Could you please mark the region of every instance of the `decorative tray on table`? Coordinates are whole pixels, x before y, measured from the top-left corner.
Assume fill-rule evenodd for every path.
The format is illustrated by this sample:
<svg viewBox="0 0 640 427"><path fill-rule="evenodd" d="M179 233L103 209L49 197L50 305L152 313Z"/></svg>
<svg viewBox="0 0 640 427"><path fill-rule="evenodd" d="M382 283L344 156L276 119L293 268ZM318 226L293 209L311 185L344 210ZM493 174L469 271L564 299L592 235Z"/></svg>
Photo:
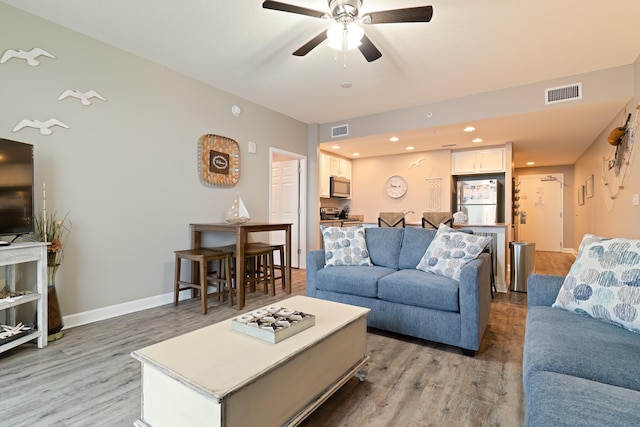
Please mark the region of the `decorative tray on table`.
<svg viewBox="0 0 640 427"><path fill-rule="evenodd" d="M271 343L277 343L315 325L315 316L313 315L292 309L278 306L269 306L261 309L250 312L232 319L232 329L245 334L262 340Z"/></svg>

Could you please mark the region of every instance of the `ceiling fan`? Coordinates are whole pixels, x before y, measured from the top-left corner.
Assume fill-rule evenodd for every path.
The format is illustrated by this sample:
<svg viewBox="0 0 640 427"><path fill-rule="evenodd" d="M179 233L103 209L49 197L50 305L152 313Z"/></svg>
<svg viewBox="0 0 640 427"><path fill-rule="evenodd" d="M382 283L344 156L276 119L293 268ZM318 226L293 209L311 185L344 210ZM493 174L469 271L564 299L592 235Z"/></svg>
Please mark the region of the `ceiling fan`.
<svg viewBox="0 0 640 427"><path fill-rule="evenodd" d="M356 22L367 24L420 22L429 22L433 14L433 6L423 6L373 12L358 16L363 0L328 0L330 12L328 13L276 1L263 1L263 8L321 18L333 19L336 24L328 30L322 32L295 51L292 55L299 56L304 56L326 39L329 39L329 46L339 50L345 50L357 47L369 63L380 58L382 54L364 33L363 29L358 26Z"/></svg>

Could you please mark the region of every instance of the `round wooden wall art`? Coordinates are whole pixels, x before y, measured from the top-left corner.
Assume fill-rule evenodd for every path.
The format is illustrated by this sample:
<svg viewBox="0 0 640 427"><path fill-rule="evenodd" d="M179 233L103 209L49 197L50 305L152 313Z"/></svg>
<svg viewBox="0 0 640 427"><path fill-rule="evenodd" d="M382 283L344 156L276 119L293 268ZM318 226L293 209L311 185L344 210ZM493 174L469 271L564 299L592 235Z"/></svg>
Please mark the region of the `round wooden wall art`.
<svg viewBox="0 0 640 427"><path fill-rule="evenodd" d="M200 180L204 185L211 186L234 186L238 181L240 177L240 151L238 143L234 140L226 137L211 134L207 134L199 138L198 147L198 173Z"/></svg>

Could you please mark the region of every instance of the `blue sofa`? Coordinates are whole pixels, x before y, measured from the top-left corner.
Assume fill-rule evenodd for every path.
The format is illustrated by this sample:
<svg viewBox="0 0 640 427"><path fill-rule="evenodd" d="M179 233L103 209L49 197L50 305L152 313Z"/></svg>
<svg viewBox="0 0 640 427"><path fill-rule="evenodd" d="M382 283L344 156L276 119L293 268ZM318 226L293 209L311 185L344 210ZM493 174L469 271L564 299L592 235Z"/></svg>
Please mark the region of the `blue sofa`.
<svg viewBox="0 0 640 427"><path fill-rule="evenodd" d="M489 317L491 300L489 255L485 253L462 267L460 281L415 269L436 233L435 229L411 228L365 228L365 238L367 247L373 266L333 266L325 268L325 250L307 252L306 290L307 296L371 308L367 321L370 327L455 346L462 348L466 354L474 354L479 348Z"/></svg>
<svg viewBox="0 0 640 427"><path fill-rule="evenodd" d="M528 304L523 361L523 383L525 395L525 424L532 427L550 426L640 426L640 335L606 322L551 307L564 281L564 277L540 275L531 275L528 281Z"/></svg>

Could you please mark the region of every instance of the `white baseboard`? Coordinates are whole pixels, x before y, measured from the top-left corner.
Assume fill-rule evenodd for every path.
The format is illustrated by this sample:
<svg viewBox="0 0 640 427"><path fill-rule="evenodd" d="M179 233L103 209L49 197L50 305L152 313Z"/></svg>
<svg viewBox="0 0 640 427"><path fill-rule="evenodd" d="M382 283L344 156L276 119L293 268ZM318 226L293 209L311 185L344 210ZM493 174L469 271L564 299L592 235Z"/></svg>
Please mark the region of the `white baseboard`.
<svg viewBox="0 0 640 427"><path fill-rule="evenodd" d="M64 329L67 329L131 313L172 303L174 296L173 292L168 293L146 298L88 311L65 316L63 318ZM179 300L191 298L191 294L190 290L185 290L180 293Z"/></svg>

